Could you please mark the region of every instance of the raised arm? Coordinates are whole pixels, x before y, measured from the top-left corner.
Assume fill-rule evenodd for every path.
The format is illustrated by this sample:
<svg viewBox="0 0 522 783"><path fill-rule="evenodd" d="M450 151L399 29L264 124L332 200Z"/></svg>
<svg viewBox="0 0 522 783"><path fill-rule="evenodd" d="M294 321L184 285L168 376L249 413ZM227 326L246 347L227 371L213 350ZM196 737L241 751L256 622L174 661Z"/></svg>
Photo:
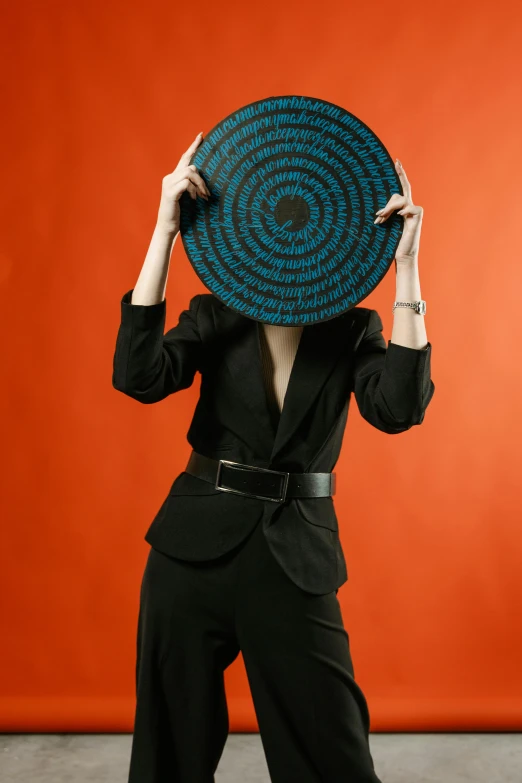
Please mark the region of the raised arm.
<svg viewBox="0 0 522 783"><path fill-rule="evenodd" d="M355 357L353 389L361 415L375 427L390 434L400 433L423 421L426 409L436 389L431 378L431 344L427 339L424 316L408 307L394 309L392 337L387 346L382 333L383 325L377 310L369 310L367 327ZM376 212L375 224L383 224L396 209L404 219L404 228L395 257L396 279L396 301L411 302L420 301L421 295L418 260L423 208L413 203L410 184L401 163L396 158L396 169L402 185L403 194L393 193L386 206Z"/></svg>
<svg viewBox="0 0 522 783"><path fill-rule="evenodd" d="M173 243L179 234L180 216L179 198L187 190L192 198L208 198L208 187L190 160L201 141L203 134L199 134L183 155L174 171L163 177L161 198L156 226L135 288L126 292L121 301L121 317L113 363L112 385L118 390L142 403L154 403L179 390L190 386L199 367L200 349L201 344L198 326L198 312L201 294L190 299L189 307L180 314L177 325L164 334L166 311L165 292Z"/></svg>

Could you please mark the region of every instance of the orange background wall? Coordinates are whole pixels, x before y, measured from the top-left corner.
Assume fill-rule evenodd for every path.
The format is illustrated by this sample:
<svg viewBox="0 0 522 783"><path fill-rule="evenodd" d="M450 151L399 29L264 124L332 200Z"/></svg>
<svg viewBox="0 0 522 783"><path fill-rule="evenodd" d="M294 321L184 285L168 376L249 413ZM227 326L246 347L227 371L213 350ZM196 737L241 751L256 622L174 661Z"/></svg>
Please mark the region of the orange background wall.
<svg viewBox="0 0 522 783"><path fill-rule="evenodd" d="M521 130L519 5L504 2L368 3L266 2L254 5L204 2L10 4L3 32L3 94L0 286L2 306L2 477L0 721L1 731L132 731L134 703L135 638L140 579L149 549L142 536L191 450L185 439L200 383L154 406L142 406L111 388L111 374L121 295L135 284L154 227L162 179L196 135L246 103L276 94L309 94L342 105L369 125L406 168L416 203L424 206L420 272L436 392L422 425L394 438L374 429L361 418L353 400L338 471L341 481L336 503L350 579L339 592L357 677L367 696L374 730L522 729L520 530L521 362L520 296ZM167 329L193 294L203 290L177 238L167 287ZM232 731L257 729L241 656L226 673ZM364 304L378 310L390 337L395 290L394 266Z"/></svg>

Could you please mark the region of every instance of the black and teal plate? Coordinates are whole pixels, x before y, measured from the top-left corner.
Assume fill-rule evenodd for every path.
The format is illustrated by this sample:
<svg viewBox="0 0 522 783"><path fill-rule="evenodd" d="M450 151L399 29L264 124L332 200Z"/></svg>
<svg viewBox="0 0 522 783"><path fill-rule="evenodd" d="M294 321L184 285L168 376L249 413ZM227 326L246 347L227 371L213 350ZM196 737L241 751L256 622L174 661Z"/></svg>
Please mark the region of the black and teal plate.
<svg viewBox="0 0 522 783"><path fill-rule="evenodd" d="M362 121L338 105L310 96L275 96L246 105L222 120L204 137L192 160L213 194L208 202L184 192L180 200L182 241L193 268L208 290L226 305L245 316L261 322L292 326L331 320L363 301L383 278L392 263L403 229L403 218L394 212L385 223L374 225L375 212L386 205L392 194L403 192L392 158L375 133Z"/></svg>

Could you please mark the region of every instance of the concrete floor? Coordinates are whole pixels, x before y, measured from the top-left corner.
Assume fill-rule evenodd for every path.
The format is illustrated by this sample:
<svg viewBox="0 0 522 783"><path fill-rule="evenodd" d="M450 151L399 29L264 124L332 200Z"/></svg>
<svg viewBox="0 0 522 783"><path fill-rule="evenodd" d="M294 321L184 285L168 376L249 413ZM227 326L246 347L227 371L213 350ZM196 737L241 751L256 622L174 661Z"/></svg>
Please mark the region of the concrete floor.
<svg viewBox="0 0 522 783"><path fill-rule="evenodd" d="M371 734L370 745L377 772L383 783L522 783L522 740L520 734L379 734ZM112 783L126 783L131 742L131 734L1 734L0 739L0 783ZM230 734L216 776L216 783L271 783L259 734Z"/></svg>

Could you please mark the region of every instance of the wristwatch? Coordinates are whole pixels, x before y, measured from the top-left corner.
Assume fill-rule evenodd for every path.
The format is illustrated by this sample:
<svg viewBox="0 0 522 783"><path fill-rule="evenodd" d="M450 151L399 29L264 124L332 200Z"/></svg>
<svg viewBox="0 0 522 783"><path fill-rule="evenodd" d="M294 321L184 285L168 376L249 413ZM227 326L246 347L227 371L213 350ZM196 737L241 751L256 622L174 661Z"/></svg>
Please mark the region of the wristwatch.
<svg viewBox="0 0 522 783"><path fill-rule="evenodd" d="M418 300L420 301L408 302L401 302L395 301L392 308L392 313L396 307L409 307L415 310L416 313L423 315L426 313L426 300Z"/></svg>

